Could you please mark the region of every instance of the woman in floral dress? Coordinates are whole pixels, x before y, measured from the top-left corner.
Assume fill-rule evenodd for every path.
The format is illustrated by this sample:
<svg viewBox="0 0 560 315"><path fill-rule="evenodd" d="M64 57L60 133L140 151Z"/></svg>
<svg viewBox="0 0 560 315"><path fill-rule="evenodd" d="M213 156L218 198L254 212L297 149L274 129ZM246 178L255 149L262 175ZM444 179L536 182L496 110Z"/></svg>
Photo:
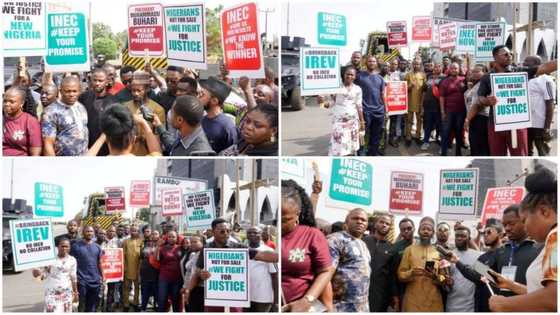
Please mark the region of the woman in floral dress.
<svg viewBox="0 0 560 315"><path fill-rule="evenodd" d="M362 111L362 92L361 88L353 83L356 75L356 70L352 67L348 67L344 70L343 87L340 93L332 96L331 99L332 130L330 142L329 156L342 156L355 155L360 146L359 134L361 130L364 130L365 123Z"/></svg>
<svg viewBox="0 0 560 315"><path fill-rule="evenodd" d="M70 239L64 238L59 241L58 250L58 255L53 265L32 270L33 277L41 277L41 279L46 279L45 284L45 312L53 312L57 313L68 312L72 312L72 302L78 300L77 277L77 263L75 258L69 255L70 249Z"/></svg>

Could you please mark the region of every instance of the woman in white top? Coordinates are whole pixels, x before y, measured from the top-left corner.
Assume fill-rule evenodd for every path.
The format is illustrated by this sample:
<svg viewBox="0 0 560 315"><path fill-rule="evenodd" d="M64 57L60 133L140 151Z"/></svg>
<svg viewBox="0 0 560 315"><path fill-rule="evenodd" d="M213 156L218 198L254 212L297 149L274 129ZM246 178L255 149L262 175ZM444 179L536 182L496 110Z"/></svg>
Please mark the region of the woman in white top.
<svg viewBox="0 0 560 315"><path fill-rule="evenodd" d="M58 255L53 265L32 270L33 277L41 277L41 279L46 279L45 284L45 312L53 312L57 313L68 312L72 312L72 305L73 301L78 301L77 276L77 262L75 258L69 255L70 249L70 243L69 239L63 238L58 245Z"/></svg>
<svg viewBox="0 0 560 315"><path fill-rule="evenodd" d="M360 131L364 130L365 124L362 111L362 92L361 88L353 83L356 75L356 70L352 67L346 67L344 71L343 82L343 86L340 93L332 96L330 101L332 120L332 129L329 152L329 156L342 156L355 155L360 146Z"/></svg>

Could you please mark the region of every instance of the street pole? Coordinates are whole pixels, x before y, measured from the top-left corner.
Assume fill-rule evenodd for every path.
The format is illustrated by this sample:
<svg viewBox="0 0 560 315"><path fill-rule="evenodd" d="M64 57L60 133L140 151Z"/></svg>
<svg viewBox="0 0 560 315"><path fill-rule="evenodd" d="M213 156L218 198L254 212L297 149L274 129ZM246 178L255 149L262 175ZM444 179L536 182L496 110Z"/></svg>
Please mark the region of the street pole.
<svg viewBox="0 0 560 315"><path fill-rule="evenodd" d="M286 33L287 36L290 36L289 29L290 13L290 4L288 1L287 6L286 23L287 28Z"/></svg>
<svg viewBox="0 0 560 315"><path fill-rule="evenodd" d="M235 209L234 224L236 220L239 220L240 212L240 195L239 182L240 178L239 169L240 168L238 159L235 160L236 174L236 185L235 198L236 200Z"/></svg>
<svg viewBox="0 0 560 315"><path fill-rule="evenodd" d="M256 179L257 168L256 170L257 166L256 160L252 159L252 174L251 181L250 196L250 200L251 222L251 226L257 225L256 224L256 216L257 212L256 205L257 203L255 199L256 199L256 186L255 186L257 178Z"/></svg>
<svg viewBox="0 0 560 315"><path fill-rule="evenodd" d="M267 38L268 36L268 13L272 13L276 11L273 9L266 9L264 10L258 10L262 13L265 13L265 31Z"/></svg>
<svg viewBox="0 0 560 315"><path fill-rule="evenodd" d="M517 27L516 25L518 21L519 13L519 5L518 3L514 3L514 12L513 21L512 40L512 51L514 63L517 63L518 53L517 55L516 46L516 39Z"/></svg>
<svg viewBox="0 0 560 315"><path fill-rule="evenodd" d="M533 24L534 20L533 17L533 3L529 3L529 14L527 28L527 52L526 56L528 56L532 55L533 49Z"/></svg>

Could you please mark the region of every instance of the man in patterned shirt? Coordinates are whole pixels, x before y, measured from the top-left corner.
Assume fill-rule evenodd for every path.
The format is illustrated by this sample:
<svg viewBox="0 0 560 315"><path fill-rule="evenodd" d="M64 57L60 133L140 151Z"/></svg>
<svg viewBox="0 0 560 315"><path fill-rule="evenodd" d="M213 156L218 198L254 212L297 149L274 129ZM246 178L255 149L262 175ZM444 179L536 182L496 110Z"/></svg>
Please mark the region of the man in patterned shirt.
<svg viewBox="0 0 560 315"><path fill-rule="evenodd" d="M80 81L75 77L70 76L64 79L61 86L61 99L48 106L43 113L41 124L43 138L44 154L48 156L78 156L87 152L88 148L88 132L87 123L88 119L87 112L84 106L78 102L78 97L80 93Z"/></svg>
<svg viewBox="0 0 560 315"><path fill-rule="evenodd" d="M336 312L369 312L368 292L370 283L370 262L371 258L366 245L361 239L368 226L368 218L367 213L362 209L358 208L350 211L345 219L346 230L334 233L328 236L329 249L333 264L336 270L332 280L333 298L333 302Z"/></svg>

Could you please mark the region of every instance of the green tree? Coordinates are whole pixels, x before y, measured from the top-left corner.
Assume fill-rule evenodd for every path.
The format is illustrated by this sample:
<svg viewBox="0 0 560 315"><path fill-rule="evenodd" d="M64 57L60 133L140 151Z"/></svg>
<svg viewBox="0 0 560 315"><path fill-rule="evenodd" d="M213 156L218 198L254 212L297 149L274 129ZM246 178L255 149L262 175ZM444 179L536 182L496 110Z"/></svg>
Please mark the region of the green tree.
<svg viewBox="0 0 560 315"><path fill-rule="evenodd" d="M150 212L150 208L141 208L137 213L137 218L145 222L150 222L151 218Z"/></svg>
<svg viewBox="0 0 560 315"><path fill-rule="evenodd" d="M99 38L108 38L113 39L114 37L110 26L106 24L97 22L92 24L92 41L94 41Z"/></svg>
<svg viewBox="0 0 560 315"><path fill-rule="evenodd" d="M219 5L219 6L213 9L207 9L206 14L206 26L208 54L209 59L221 59L223 55L221 36L220 13L223 9L223 5Z"/></svg>
<svg viewBox="0 0 560 315"><path fill-rule="evenodd" d="M127 46L128 37L128 33L127 29L122 31L115 34L115 38L117 39L118 48L121 49L122 49Z"/></svg>
<svg viewBox="0 0 560 315"><path fill-rule="evenodd" d="M105 37L103 38L98 38L93 41L93 50L95 57L99 54L104 54L107 60L108 59L113 59L116 57L117 51L117 45L115 41L110 38Z"/></svg>

